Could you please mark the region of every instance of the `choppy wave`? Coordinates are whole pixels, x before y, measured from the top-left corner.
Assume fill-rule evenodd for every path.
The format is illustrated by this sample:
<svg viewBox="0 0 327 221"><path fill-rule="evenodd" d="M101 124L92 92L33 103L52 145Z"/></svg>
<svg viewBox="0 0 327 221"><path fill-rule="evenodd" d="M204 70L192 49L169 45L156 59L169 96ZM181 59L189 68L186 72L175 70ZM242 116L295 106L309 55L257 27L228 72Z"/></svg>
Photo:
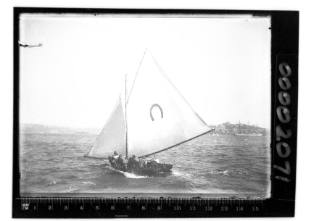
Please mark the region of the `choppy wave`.
<svg viewBox="0 0 327 221"><path fill-rule="evenodd" d="M79 188L74 186L69 186L67 190L63 191L64 192L68 193L75 192L79 190Z"/></svg>
<svg viewBox="0 0 327 221"><path fill-rule="evenodd" d="M229 175L229 170L219 170L218 169L217 174L221 174L226 176Z"/></svg>
<svg viewBox="0 0 327 221"><path fill-rule="evenodd" d="M109 167L107 160L103 160L83 157L95 141L95 135L69 134L25 134L22 139L20 160L21 178L21 191L27 193L64 193L68 192L79 193L111 193L128 192L149 193L153 192L162 193L205 193L238 195L265 196L269 189L270 165L269 148L267 148L267 141L265 137L215 136L205 136L155 155L163 162L173 164L172 173L167 176L157 177L142 176L131 173L114 170Z"/></svg>
<svg viewBox="0 0 327 221"><path fill-rule="evenodd" d="M93 182L89 181L83 181L82 184L89 185L97 185Z"/></svg>

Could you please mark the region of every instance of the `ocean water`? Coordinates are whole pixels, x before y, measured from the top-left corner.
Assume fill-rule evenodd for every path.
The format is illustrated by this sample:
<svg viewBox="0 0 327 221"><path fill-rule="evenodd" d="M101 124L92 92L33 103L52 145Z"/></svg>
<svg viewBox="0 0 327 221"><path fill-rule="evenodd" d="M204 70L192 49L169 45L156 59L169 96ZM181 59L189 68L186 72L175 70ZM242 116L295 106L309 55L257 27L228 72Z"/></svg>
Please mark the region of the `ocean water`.
<svg viewBox="0 0 327 221"><path fill-rule="evenodd" d="M269 197L270 187L270 151L267 136L240 136L208 134L154 156L162 162L173 163L173 170L171 174L161 177L152 177L140 176L129 173L121 173L110 170L106 160L87 158L83 156L93 144L96 138L96 134L78 132L60 133L40 133L24 131L20 136L20 190L22 195L43 196L61 195L78 196L84 195L91 196L118 194L155 194L164 196L169 195L207 195L215 197L262 198Z"/></svg>

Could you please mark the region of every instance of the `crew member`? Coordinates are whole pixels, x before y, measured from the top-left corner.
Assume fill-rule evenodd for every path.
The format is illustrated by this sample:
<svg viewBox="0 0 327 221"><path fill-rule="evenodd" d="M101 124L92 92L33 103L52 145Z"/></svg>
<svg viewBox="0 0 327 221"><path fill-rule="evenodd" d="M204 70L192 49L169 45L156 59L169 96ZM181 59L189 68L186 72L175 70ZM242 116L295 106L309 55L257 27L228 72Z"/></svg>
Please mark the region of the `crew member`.
<svg viewBox="0 0 327 221"><path fill-rule="evenodd" d="M139 162L137 160L135 155L134 155L128 159L128 161L127 165L128 169L135 169L139 166Z"/></svg>
<svg viewBox="0 0 327 221"><path fill-rule="evenodd" d="M139 165L141 168L145 168L147 165L147 161L142 158L139 158L138 161Z"/></svg>
<svg viewBox="0 0 327 221"><path fill-rule="evenodd" d="M156 168L158 166L159 162L159 160L157 159L152 158L148 163L151 168Z"/></svg>
<svg viewBox="0 0 327 221"><path fill-rule="evenodd" d="M118 151L114 151L113 157L116 161L119 157L119 156L117 152Z"/></svg>
<svg viewBox="0 0 327 221"><path fill-rule="evenodd" d="M114 154L111 156L110 154L108 157L109 162L112 167L116 168L117 166L117 161L119 156L117 152L118 151L114 151Z"/></svg>
<svg viewBox="0 0 327 221"><path fill-rule="evenodd" d="M120 170L125 171L126 171L127 168L125 167L127 167L126 162L123 158L121 154L120 154L117 160L117 164Z"/></svg>

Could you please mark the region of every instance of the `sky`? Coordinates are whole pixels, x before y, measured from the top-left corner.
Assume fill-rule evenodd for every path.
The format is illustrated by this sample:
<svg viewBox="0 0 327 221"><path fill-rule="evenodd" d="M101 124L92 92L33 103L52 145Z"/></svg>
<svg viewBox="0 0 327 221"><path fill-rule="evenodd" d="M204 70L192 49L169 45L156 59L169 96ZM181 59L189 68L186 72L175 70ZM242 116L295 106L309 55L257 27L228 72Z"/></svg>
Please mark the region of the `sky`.
<svg viewBox="0 0 327 221"><path fill-rule="evenodd" d="M151 15L147 16L115 15L96 15L23 14L20 18L20 42L28 44L42 43L42 47L26 48L20 47L20 122L28 123L79 128L101 128L107 120L124 85L125 74L127 76L129 89L145 50L151 53L165 73L194 109L208 125L212 125L226 122L255 124L266 128L270 128L270 85L271 81L270 62L270 43L271 37L269 17L236 16L216 16L204 17L173 15L166 16Z"/></svg>

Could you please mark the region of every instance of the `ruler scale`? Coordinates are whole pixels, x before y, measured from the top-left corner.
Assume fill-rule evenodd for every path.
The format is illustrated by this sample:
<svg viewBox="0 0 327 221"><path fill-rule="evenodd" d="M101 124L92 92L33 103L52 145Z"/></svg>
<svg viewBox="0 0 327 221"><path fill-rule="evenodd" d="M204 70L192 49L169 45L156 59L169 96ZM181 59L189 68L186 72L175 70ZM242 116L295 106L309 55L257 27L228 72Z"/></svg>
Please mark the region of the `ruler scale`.
<svg viewBox="0 0 327 221"><path fill-rule="evenodd" d="M164 199L123 199L87 198L21 198L15 200L15 203L20 205L20 210L17 217L72 217L77 215L79 217L147 217L152 215L166 217L177 217L182 214L188 217L212 217L219 216L224 217L235 216L243 216L247 214L252 214L252 216L263 216L263 212L264 200L251 200L249 201L241 199L237 200L223 199Z"/></svg>

